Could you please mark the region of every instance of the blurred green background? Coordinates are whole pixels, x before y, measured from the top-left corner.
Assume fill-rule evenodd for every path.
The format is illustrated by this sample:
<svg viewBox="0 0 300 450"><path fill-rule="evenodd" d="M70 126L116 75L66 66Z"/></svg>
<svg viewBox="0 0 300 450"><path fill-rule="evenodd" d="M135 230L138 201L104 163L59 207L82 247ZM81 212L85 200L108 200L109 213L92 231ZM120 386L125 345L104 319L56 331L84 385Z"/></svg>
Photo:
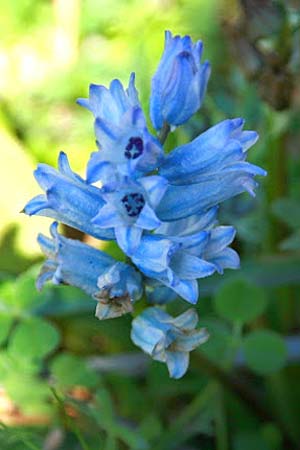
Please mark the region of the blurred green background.
<svg viewBox="0 0 300 450"><path fill-rule="evenodd" d="M0 29L0 186L0 449L87 450L149 449L166 450L291 450L300 448L300 346L299 341L300 315L300 154L299 149L300 127L300 1L240 0L1 0ZM151 79L162 53L165 29L204 40L204 58L211 61L212 73L204 106L186 125L179 128L168 138L167 149L188 141L213 124L226 118L240 116L246 118L246 129L259 130L260 140L250 152L249 161L268 169L268 177L262 181L255 200L243 195L224 204L220 212L221 222L237 227L235 247L241 255L242 270L204 280L200 286L201 297L197 306L202 324L208 328L212 338L192 356L189 373L180 381L169 380L165 366L147 360L129 340L130 317L100 323L94 316L95 303L76 289L49 287L37 294L34 283L42 258L35 239L38 232L48 233L49 219L19 214L27 201L40 191L31 173L39 161L55 165L60 149L67 152L73 169L83 175L88 156L95 148L91 115L75 104L76 98L87 96L89 83L108 84L114 77L126 84L133 70L142 103L147 113ZM179 302L173 312L181 312L183 304Z"/></svg>

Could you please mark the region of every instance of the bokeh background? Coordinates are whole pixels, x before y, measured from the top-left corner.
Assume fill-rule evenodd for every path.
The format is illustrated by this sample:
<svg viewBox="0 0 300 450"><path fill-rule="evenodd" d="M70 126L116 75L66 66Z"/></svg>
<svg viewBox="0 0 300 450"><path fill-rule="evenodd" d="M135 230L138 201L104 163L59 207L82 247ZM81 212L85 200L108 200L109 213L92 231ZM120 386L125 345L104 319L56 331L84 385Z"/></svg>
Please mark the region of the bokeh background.
<svg viewBox="0 0 300 450"><path fill-rule="evenodd" d="M56 450L180 449L193 450L275 450L300 448L300 344L298 339L300 324L300 154L299 149L300 127L300 1L239 0L13 0L1 2L0 29L0 319L0 448L4 450L33 449ZM256 199L244 195L225 203L220 212L222 224L232 224L238 229L235 245L241 256L242 270L202 281L200 288L201 297L197 306L202 324L210 330L211 340L193 355L189 373L180 381L169 380L165 367L142 356L129 340L130 319L126 317L101 323L93 316L95 303L75 288L47 288L41 293L35 292L34 281L42 259L36 240L37 232L47 233L50 221L44 218L30 218L20 213L26 202L40 191L31 173L39 161L55 166L60 149L67 152L74 170L84 175L84 166L95 147L91 115L76 104L76 98L87 96L89 83L107 84L115 77L127 84L130 72L134 71L143 107L148 111L150 82L162 52L165 29L204 40L204 58L211 61L212 73L205 102L195 117L168 138L167 149L186 142L217 122L230 117L245 117L247 129L259 130L260 140L250 152L249 161L268 169L268 177L261 181ZM73 236L72 230L65 229L66 234Z"/></svg>

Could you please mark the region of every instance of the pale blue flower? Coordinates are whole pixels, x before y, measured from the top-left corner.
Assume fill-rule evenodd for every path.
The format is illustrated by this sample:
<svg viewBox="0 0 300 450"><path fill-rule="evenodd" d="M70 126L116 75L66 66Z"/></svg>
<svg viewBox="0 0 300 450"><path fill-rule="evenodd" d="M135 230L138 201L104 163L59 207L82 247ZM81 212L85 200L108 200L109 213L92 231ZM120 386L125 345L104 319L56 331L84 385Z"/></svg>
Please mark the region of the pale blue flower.
<svg viewBox="0 0 300 450"><path fill-rule="evenodd" d="M158 217L164 221L172 221L204 212L208 209L236 195L246 191L254 196L254 190L257 185L254 177L258 175L265 176L266 172L259 167L245 161L249 147L253 145L258 138L257 132L241 130L245 122L241 119L233 119L224 121L206 131L189 143L176 148L166 157L159 171L161 175L168 179L169 186L157 210Z"/></svg>
<svg viewBox="0 0 300 450"><path fill-rule="evenodd" d="M168 238L161 236L151 235L142 237L139 247L135 251L131 258L133 262L141 271L145 275L158 281L162 284L174 290L177 294L190 303L195 304L198 299L198 286L197 279L207 277L216 271L216 266L212 263L195 254L196 253L200 255L201 250L208 238L207 232L203 232L188 238ZM193 252L189 246L193 246L193 250L200 249L198 252Z"/></svg>
<svg viewBox="0 0 300 450"><path fill-rule="evenodd" d="M45 195L38 195L28 202L23 211L29 215L39 215L49 217L100 239L114 239L114 233L112 228L108 228L104 229L91 222L93 218L105 204L101 189L89 185L79 176L71 171L66 154L61 152L59 156L58 165L58 171L46 164L39 164L34 173L35 177L41 188L45 191Z"/></svg>
<svg viewBox="0 0 300 450"><path fill-rule="evenodd" d="M135 171L143 173L148 173L157 168L162 157L162 148L158 140L149 133L144 115L139 103L138 96L134 83L134 73L130 78L128 89L125 91L119 80L112 80L109 89L100 85L90 85L90 99L79 99L78 103L91 111L95 118L95 133L100 151L93 153L87 167L87 179L90 183L101 180L104 187L112 182L111 177L115 169L124 175L133 175ZM113 168L107 168L108 163Z"/></svg>
<svg viewBox="0 0 300 450"><path fill-rule="evenodd" d="M37 286L40 290L45 283L50 280L55 284L68 284L80 288L98 301L98 305L96 311L96 316L102 319L117 317L127 312L132 311L132 302L140 298L142 294L142 286L140 274L132 267L124 263L117 261L105 252L96 249L77 240L66 238L60 235L57 230L58 225L55 221L50 228L52 239L39 234L38 241L42 250L48 258L44 263L37 281Z"/></svg>
<svg viewBox="0 0 300 450"><path fill-rule="evenodd" d="M139 316L133 320L132 325L131 337L132 341L155 360L166 363L171 377L176 379L180 378L186 373L189 363L189 353L207 340L208 336L205 329L195 329L198 322L198 315L192 308L175 318L174 318L158 307L146 308Z"/></svg>
<svg viewBox="0 0 300 450"><path fill-rule="evenodd" d="M189 36L182 37L178 36L173 37L170 31L166 31L165 36L165 46L163 54L157 70L152 80L152 87L150 103L150 114L153 125L156 130L160 130L163 126L165 122L172 126L177 126L182 124L188 120L200 107L206 90L207 83L210 73L210 66L208 62L200 63L203 47L202 42L198 41L194 44Z"/></svg>
<svg viewBox="0 0 300 450"><path fill-rule="evenodd" d="M187 301L193 304L197 302L199 295L197 280L211 275L216 271L222 273L225 268L237 269L239 266L239 258L236 252L228 247L234 239L235 231L233 227L220 226L213 228L200 231L199 228L196 233L173 236L151 235L142 237L140 244L135 251L131 258L134 263L141 271L146 276L153 279L175 291L180 296ZM209 218L209 214L206 214L206 221L211 220L213 216ZM166 303L162 299L158 303ZM205 221L202 222L198 221L202 226Z"/></svg>
<svg viewBox="0 0 300 450"><path fill-rule="evenodd" d="M129 257L139 245L143 230L152 230L160 226L161 223L155 213L155 209L165 192L167 187L167 181L162 177L153 174L153 176L141 177L136 182L126 177L118 183L118 187L115 191L104 193L103 197L105 204L93 219L93 224L103 228L114 228L115 236L119 246Z"/></svg>

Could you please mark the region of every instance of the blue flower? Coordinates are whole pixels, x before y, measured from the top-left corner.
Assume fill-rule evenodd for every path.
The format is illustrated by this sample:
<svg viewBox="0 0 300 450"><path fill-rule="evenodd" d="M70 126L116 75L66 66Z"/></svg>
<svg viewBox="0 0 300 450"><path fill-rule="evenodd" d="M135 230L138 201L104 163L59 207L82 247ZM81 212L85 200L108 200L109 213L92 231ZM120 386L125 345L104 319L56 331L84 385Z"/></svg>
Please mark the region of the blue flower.
<svg viewBox="0 0 300 450"><path fill-rule="evenodd" d="M173 126L177 126L182 124L188 120L200 107L204 96L210 72L210 66L208 62L200 63L203 47L202 42L199 41L194 44L189 36L182 37L178 36L173 37L170 31L166 31L165 36L165 48L158 68L152 80L152 89L150 103L150 114L153 125L156 130L160 130L163 126L165 122Z"/></svg>
<svg viewBox="0 0 300 450"><path fill-rule="evenodd" d="M58 225L55 221L50 228L52 239L39 234L38 241L47 258L42 268L37 281L37 286L40 290L46 282L50 280L55 284L68 284L80 288L98 301L98 305L96 311L96 316L101 319L117 317L128 312L132 311L132 302L140 298L142 291L141 277L134 268L124 263L118 262L106 253L96 249L79 241L66 238L60 235L57 230Z"/></svg>
<svg viewBox="0 0 300 450"><path fill-rule="evenodd" d="M154 175L152 176L142 177L135 181L125 178L119 183L118 187L115 191L104 193L103 197L105 204L93 219L93 224L103 228L114 228L114 232L119 246L129 257L139 245L143 230L152 230L160 226L161 222L157 217L155 213L155 209L164 194L167 187L167 181L162 177Z"/></svg>
<svg viewBox="0 0 300 450"><path fill-rule="evenodd" d="M198 297L198 286L197 279L209 276L216 271L216 266L212 263L205 260L200 256L202 250L209 237L208 233L204 231L188 238L169 238L161 236L151 235L142 237L140 244L131 257L134 264L140 269L142 273L148 277L156 280L175 291L180 296L184 299L193 304L197 303Z"/></svg>
<svg viewBox="0 0 300 450"><path fill-rule="evenodd" d="M176 379L180 378L186 373L189 363L189 352L205 342L209 338L205 329L196 330L195 328L198 322L198 315L192 308L175 318L174 318L156 306L146 309L138 316L133 320L132 325L131 337L132 341L155 360L166 363L171 377Z"/></svg>
<svg viewBox="0 0 300 450"><path fill-rule="evenodd" d="M59 156L58 165L59 171L45 164L40 164L34 173L35 177L41 188L45 191L45 195L38 195L28 202L23 211L29 215L39 215L49 217L100 239L114 239L114 233L112 228L108 228L104 229L92 223L93 218L105 204L101 190L96 187L88 185L83 179L71 170L65 153L61 152Z"/></svg>
<svg viewBox="0 0 300 450"><path fill-rule="evenodd" d="M162 157L162 148L158 140L149 133L144 115L140 106L136 89L134 83L134 73L130 78L128 89L125 91L119 80L112 80L109 89L99 85L90 84L90 99L79 99L78 103L91 111L95 117L95 132L99 151L93 153L87 167L87 181L91 183L100 180L104 187L112 182L111 176L116 168L122 175L131 175L135 172L148 173L157 168ZM112 167L108 168L109 163Z"/></svg>
<svg viewBox="0 0 300 450"><path fill-rule="evenodd" d="M235 229L230 226L221 226L212 228L214 223L215 209L205 214L202 219L194 222L192 234L188 234L188 220L186 220L186 229L176 235L170 236L155 235L143 236L139 246L131 257L133 262L149 279L153 279L175 291L180 297L193 304L197 302L199 295L197 280L211 275L216 271L222 273L225 268L237 269L239 265L239 258L236 252L228 247L234 239ZM165 294L157 292L159 303L166 303ZM201 229L204 225L208 229ZM159 230L163 230L162 226Z"/></svg>
<svg viewBox="0 0 300 450"><path fill-rule="evenodd" d="M255 175L265 176L266 172L259 167L245 161L249 147L255 143L258 138L257 133L252 131L242 131L244 122L241 118L224 121L206 131L191 142L174 149L165 159L159 171L160 174L168 179L169 186L157 210L158 217L164 221L172 221L204 212L208 209L236 195L246 191L253 195L257 184L254 179Z"/></svg>

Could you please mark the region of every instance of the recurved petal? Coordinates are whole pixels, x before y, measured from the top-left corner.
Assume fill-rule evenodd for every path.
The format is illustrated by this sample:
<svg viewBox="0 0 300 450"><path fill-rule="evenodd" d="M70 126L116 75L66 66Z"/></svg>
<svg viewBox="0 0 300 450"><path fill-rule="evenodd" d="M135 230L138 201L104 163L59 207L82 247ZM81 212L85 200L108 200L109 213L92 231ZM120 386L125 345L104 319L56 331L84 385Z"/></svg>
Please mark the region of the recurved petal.
<svg viewBox="0 0 300 450"><path fill-rule="evenodd" d="M226 248L219 253L218 253L210 257L210 261L215 265L218 272L222 274L224 269L238 269L240 266L240 260L239 256L236 251L230 248Z"/></svg>
<svg viewBox="0 0 300 450"><path fill-rule="evenodd" d="M42 210L48 209L49 205L48 200L46 196L42 194L36 196L27 203L24 208L24 213L30 216L33 215L37 214Z"/></svg>
<svg viewBox="0 0 300 450"><path fill-rule="evenodd" d="M202 329L197 330L193 330L188 333L178 333L176 340L172 346L176 351L189 352L193 350L208 340L209 336L206 330L202 328Z"/></svg>
<svg viewBox="0 0 300 450"><path fill-rule="evenodd" d="M180 279L176 276L173 283L169 285L178 295L187 301L192 304L196 304L198 300L199 294L198 284L196 280L195 279L191 280L184 280Z"/></svg>
<svg viewBox="0 0 300 450"><path fill-rule="evenodd" d="M199 278L203 278L208 276L215 272L216 268L214 264L208 262L193 255L186 253L183 251L179 251L171 258L170 267L176 274L180 278L187 280L191 280Z"/></svg>
<svg viewBox="0 0 300 450"><path fill-rule="evenodd" d="M167 351L166 354L166 361L170 377L173 378L178 379L182 377L186 372L188 368L189 364L189 353L187 352L173 351Z"/></svg>
<svg viewBox="0 0 300 450"><path fill-rule="evenodd" d="M216 253L220 252L226 247L231 244L235 236L236 232L235 228L231 226L219 226L210 231L210 238L207 245L205 249L205 254L207 257Z"/></svg>
<svg viewBox="0 0 300 450"><path fill-rule="evenodd" d="M198 322L198 315L195 309L190 308L190 309L186 311L182 314L172 320L172 323L174 326L183 330L193 330L196 326Z"/></svg>

